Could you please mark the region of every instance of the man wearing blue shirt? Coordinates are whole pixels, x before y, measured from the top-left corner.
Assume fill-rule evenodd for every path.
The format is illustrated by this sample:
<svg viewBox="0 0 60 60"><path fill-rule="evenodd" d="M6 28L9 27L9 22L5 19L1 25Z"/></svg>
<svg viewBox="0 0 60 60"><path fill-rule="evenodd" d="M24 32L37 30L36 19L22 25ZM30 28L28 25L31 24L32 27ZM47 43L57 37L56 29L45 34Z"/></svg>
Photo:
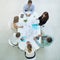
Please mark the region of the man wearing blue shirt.
<svg viewBox="0 0 60 60"><path fill-rule="evenodd" d="M42 47L49 46L50 46L53 40L52 37L45 35L41 36L42 35L39 35L34 38L34 39L38 46ZM40 37L41 37L41 43L38 42L39 38Z"/></svg>
<svg viewBox="0 0 60 60"><path fill-rule="evenodd" d="M34 5L33 5L31 0L28 1L28 4L25 5L24 8L24 13L27 15L25 16L30 16L34 11ZM30 14L25 13L28 12L29 10Z"/></svg>

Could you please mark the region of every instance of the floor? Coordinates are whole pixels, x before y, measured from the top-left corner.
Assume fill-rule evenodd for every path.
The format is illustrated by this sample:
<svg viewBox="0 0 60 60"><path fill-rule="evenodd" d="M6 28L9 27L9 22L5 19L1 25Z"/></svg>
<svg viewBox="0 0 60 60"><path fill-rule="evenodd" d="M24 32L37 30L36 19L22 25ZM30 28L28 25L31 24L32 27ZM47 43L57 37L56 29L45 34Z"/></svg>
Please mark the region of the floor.
<svg viewBox="0 0 60 60"><path fill-rule="evenodd" d="M37 59L35 60L60 60L60 31L59 33L60 29L60 19L59 21L60 17L60 6L59 8L60 3L59 5L60 1L58 0L43 0L45 1L41 0L32 0L34 5L35 5L35 9L38 14L41 15L44 11L48 11L49 13L49 21L46 23L45 28L46 34L48 34L52 36L54 41L53 42L51 45L51 46L43 48L40 48L37 52ZM8 40L9 38L12 34L12 33L8 26L8 21L13 19L14 16L19 15L19 13L23 10L23 6L27 3L27 0L0 0L0 60L26 60L24 56L24 52L23 52L16 47L12 47L8 44Z"/></svg>

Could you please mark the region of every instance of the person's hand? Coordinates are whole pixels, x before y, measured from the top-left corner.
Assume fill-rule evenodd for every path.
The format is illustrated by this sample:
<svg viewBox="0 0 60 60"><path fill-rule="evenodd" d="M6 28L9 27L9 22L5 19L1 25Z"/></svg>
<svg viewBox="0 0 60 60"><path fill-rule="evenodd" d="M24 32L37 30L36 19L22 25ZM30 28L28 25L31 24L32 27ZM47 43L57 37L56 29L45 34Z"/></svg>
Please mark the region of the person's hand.
<svg viewBox="0 0 60 60"><path fill-rule="evenodd" d="M28 16L27 13L26 16Z"/></svg>
<svg viewBox="0 0 60 60"><path fill-rule="evenodd" d="M31 14L28 14L29 17Z"/></svg>
<svg viewBox="0 0 60 60"><path fill-rule="evenodd" d="M38 37L41 37L43 35L39 34Z"/></svg>
<svg viewBox="0 0 60 60"><path fill-rule="evenodd" d="M27 44L30 44L29 40L28 42L27 40Z"/></svg>
<svg viewBox="0 0 60 60"><path fill-rule="evenodd" d="M23 28L23 26L20 27Z"/></svg>
<svg viewBox="0 0 60 60"><path fill-rule="evenodd" d="M26 16L30 16L32 14L26 14Z"/></svg>
<svg viewBox="0 0 60 60"><path fill-rule="evenodd" d="M34 40L36 40L36 37L34 37Z"/></svg>
<svg viewBox="0 0 60 60"><path fill-rule="evenodd" d="M23 28L23 26L19 26L18 28Z"/></svg>

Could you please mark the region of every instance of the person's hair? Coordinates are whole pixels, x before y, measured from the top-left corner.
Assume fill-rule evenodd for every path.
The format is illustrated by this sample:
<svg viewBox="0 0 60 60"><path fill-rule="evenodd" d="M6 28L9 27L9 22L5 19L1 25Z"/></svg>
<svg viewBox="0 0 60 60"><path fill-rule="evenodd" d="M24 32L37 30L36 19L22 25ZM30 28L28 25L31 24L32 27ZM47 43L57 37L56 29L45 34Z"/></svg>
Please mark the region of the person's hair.
<svg viewBox="0 0 60 60"><path fill-rule="evenodd" d="M14 19L13 23L17 23L19 21L19 17L17 16L15 16Z"/></svg>
<svg viewBox="0 0 60 60"><path fill-rule="evenodd" d="M28 44L27 47L29 54L32 50L32 45L30 44Z"/></svg>
<svg viewBox="0 0 60 60"><path fill-rule="evenodd" d="M31 3L33 2L30 0L28 0L28 4Z"/></svg>
<svg viewBox="0 0 60 60"><path fill-rule="evenodd" d="M47 42L50 43L52 42L52 38L51 37L47 37Z"/></svg>
<svg viewBox="0 0 60 60"><path fill-rule="evenodd" d="M40 18L43 20L44 20L44 21L49 19L49 15L48 12L44 12L41 17L42 17L44 18ZM45 15L45 17L42 16Z"/></svg>
<svg viewBox="0 0 60 60"><path fill-rule="evenodd" d="M40 20L39 26L40 24L41 26L45 24L49 18L49 16L48 12L44 12L38 19ZM43 16L44 15L46 16Z"/></svg>
<svg viewBox="0 0 60 60"><path fill-rule="evenodd" d="M18 32L16 34L17 39L18 38L19 38L21 34Z"/></svg>

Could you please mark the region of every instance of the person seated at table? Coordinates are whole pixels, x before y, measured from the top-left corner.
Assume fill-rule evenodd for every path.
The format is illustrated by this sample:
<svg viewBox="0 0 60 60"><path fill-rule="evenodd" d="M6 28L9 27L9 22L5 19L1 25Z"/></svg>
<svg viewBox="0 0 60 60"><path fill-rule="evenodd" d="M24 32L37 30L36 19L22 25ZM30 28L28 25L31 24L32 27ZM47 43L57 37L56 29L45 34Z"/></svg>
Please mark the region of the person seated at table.
<svg viewBox="0 0 60 60"><path fill-rule="evenodd" d="M28 2L24 7L24 13L27 15L25 16L30 16L34 11L34 5L33 5L31 0L28 0ZM25 13L28 12L29 10L30 14Z"/></svg>
<svg viewBox="0 0 60 60"><path fill-rule="evenodd" d="M50 46L53 40L52 41L52 37L46 35L44 36L39 35L35 37L34 38L35 41L38 45L39 46L41 47ZM40 36L41 38L41 43L38 42L39 38Z"/></svg>
<svg viewBox="0 0 60 60"><path fill-rule="evenodd" d="M13 30L17 32L18 27L19 28L23 28L23 26L18 26L19 18L18 16L15 16L11 27Z"/></svg>
<svg viewBox="0 0 60 60"><path fill-rule="evenodd" d="M44 12L40 17L38 17L39 22L40 21L39 25L42 26L48 21L49 17L49 16L48 12Z"/></svg>
<svg viewBox="0 0 60 60"><path fill-rule="evenodd" d="M25 56L27 59L28 60L35 60L36 58L36 53L34 48L29 41L27 41L27 45L25 51Z"/></svg>
<svg viewBox="0 0 60 60"><path fill-rule="evenodd" d="M12 37L9 39L10 43L8 43L12 46L18 46L18 45L21 35L18 31L17 33L14 33Z"/></svg>

